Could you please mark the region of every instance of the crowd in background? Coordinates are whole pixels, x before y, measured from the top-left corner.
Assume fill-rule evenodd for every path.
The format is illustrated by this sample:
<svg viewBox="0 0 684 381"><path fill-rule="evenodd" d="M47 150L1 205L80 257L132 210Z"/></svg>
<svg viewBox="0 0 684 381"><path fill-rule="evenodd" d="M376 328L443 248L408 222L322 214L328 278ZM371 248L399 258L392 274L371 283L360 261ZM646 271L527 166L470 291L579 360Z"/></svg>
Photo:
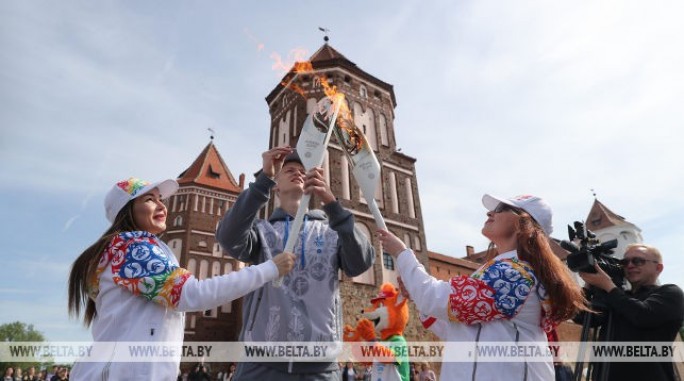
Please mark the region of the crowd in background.
<svg viewBox="0 0 684 381"><path fill-rule="evenodd" d="M37 371L33 365L24 369L20 367L13 368L12 366L5 369L2 381L64 381L69 380L69 367L55 365L50 368L38 370Z"/></svg>

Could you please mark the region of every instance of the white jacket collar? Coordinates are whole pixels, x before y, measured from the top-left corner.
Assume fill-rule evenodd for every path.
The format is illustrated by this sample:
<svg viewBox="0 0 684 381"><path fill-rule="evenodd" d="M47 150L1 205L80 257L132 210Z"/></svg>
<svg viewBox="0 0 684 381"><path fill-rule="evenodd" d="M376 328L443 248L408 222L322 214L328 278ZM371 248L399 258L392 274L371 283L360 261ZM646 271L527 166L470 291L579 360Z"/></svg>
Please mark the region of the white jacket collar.
<svg viewBox="0 0 684 381"><path fill-rule="evenodd" d="M498 255L493 259L495 260L499 260L506 259L517 258L517 251L515 250L511 250Z"/></svg>

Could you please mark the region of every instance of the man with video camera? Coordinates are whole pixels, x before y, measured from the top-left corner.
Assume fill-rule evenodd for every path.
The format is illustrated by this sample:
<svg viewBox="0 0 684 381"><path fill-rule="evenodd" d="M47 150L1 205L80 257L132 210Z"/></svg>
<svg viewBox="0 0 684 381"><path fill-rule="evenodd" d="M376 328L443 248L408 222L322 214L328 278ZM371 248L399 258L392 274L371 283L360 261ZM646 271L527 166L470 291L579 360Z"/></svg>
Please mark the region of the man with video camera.
<svg viewBox="0 0 684 381"><path fill-rule="evenodd" d="M642 244L632 244L627 246L624 258L621 262L627 280L631 285L631 291L625 291L615 285L609 276L596 264L596 273L580 272L579 276L589 285L595 288L594 293L606 293L600 296L605 310L612 315L612 337L602 337L603 340L626 342L673 342L684 320L684 294L678 286L673 284L657 285L657 279L663 268L662 257L659 251L654 247ZM644 362L633 361L608 363L608 380L647 380L651 381L676 380L672 362Z"/></svg>

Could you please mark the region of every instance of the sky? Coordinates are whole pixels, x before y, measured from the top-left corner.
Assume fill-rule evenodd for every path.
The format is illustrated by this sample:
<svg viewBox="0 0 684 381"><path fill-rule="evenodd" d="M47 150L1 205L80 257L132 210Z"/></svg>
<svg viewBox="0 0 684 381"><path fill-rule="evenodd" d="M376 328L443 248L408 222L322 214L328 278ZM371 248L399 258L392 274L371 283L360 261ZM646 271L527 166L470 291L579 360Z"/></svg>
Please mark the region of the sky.
<svg viewBox="0 0 684 381"><path fill-rule="evenodd" d="M397 102L394 124L397 146L414 158L428 250L459 257L464 256L466 244L484 250L488 241L479 233L486 218L481 198L485 192L506 197L531 193L545 198L554 209L554 237L566 239L566 225L587 216L596 194L601 203L641 228L644 241L660 248L666 265L660 281L684 286L684 256L681 249L684 207L684 131L684 43L683 2L673 1L434 1L176 1L0 1L0 219L1 258L4 269L0 282L0 324L18 320L32 325L52 341L90 340L89 331L67 316L66 285L71 262L107 228L103 207L104 195L116 181L133 176L151 180L178 177L209 142L208 127L215 131L215 144L234 175L252 172L260 166L260 154L267 149L270 118L265 98L283 75L273 68L275 53L287 61L298 48L312 54L324 43L318 26L329 29L330 44L366 72L394 86Z"/></svg>

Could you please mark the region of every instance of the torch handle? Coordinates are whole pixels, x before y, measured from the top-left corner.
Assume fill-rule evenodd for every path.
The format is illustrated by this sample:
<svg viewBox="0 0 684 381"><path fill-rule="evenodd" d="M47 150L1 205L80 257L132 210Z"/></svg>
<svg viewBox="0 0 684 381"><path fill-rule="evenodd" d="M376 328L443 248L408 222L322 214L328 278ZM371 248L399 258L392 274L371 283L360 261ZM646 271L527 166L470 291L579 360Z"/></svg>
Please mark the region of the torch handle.
<svg viewBox="0 0 684 381"><path fill-rule="evenodd" d="M304 194L301 200L294 220L287 235L288 239L287 240L283 251L286 252L292 253L302 226L303 220L307 210L311 196L311 194ZM283 282L283 276L272 282L274 287L280 287Z"/></svg>
<svg viewBox="0 0 684 381"><path fill-rule="evenodd" d="M374 218L377 227L384 230L388 230L383 217L380 211L376 201L374 197L371 197L369 201L367 198L368 205L371 212Z"/></svg>

